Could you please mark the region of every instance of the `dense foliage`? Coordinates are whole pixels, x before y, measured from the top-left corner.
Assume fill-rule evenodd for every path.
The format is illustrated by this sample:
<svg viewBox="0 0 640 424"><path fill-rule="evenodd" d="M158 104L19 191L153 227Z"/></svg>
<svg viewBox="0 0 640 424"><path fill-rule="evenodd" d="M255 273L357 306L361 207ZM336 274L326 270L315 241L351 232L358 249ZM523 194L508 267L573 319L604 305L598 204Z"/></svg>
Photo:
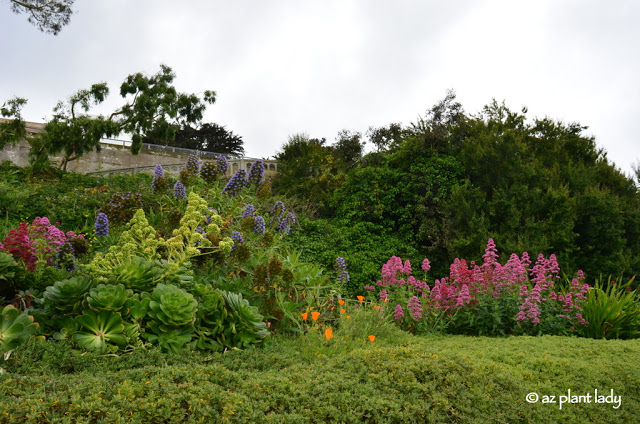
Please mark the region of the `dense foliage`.
<svg viewBox="0 0 640 424"><path fill-rule="evenodd" d="M230 351L223 355L203 355L188 351L178 355L139 350L118 357L93 354L75 355L67 344L29 344L18 350L3 365L8 372L0 377L0 422L143 422L147 423L236 422L316 423L327 422L408 423L412 422L457 423L504 422L515 423L610 423L635 422L640 411L640 367L636 359L639 341L599 341L555 336L495 338L452 336L406 337L399 333L377 338L373 341L346 339L337 332L332 339L305 337L295 340L278 339L272 346L262 350ZM568 394L591 395L591 402L560 404L560 397ZM596 403L593 397L596 388L599 394L619 396L620 402ZM537 403L529 403L524 399L530 392L540 395ZM543 396L555 396L555 403L543 403Z"/></svg>
<svg viewBox="0 0 640 424"><path fill-rule="evenodd" d="M350 168L340 166L336 148L318 140L295 136L286 143L278 156L280 172L273 183L274 191L310 201L318 216L348 234L353 227L370 228L361 232L360 237L366 247L382 234L396 240L390 244L408 246L433 260L437 275L444 276L448 271L444 266L457 258L480 256L487 238L493 238L505 251L556 254L561 267L571 273L581 269L592 279L601 275L635 275L640 269L640 192L632 179L624 175L609 162L604 151L597 148L593 138L583 134L586 127L573 123L567 124L547 118L528 119L525 110L517 113L494 101L475 116L466 114L452 92L423 117L406 128L395 124L370 130L368 134L377 151L364 155ZM354 242L343 254L347 262L355 263L362 247ZM361 285L370 283L370 273L352 275ZM332 240L313 253L334 249ZM304 227L299 236L304 236L311 227Z"/></svg>

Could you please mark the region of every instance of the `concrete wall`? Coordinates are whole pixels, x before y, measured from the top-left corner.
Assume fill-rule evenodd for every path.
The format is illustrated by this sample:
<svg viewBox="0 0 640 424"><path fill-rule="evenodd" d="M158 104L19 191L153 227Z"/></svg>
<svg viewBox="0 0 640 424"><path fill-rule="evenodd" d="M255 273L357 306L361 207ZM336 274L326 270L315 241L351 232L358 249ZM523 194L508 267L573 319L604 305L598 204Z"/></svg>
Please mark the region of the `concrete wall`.
<svg viewBox="0 0 640 424"><path fill-rule="evenodd" d="M129 147L110 144L101 144L101 152L94 151L83 156L79 159L68 163L67 170L78 173L133 173L140 172L153 173L155 165L162 164L165 172L176 176L185 164L188 155L184 153L148 149L143 147L138 155L132 155ZM23 141L16 145L7 145L0 153L0 162L8 160L19 166L26 166L28 162L28 154L30 147L27 141ZM251 165L258 158L242 158L238 159L228 159L229 165L228 176L232 175L237 169L244 169L248 171ZM273 160L265 160L266 175L273 175L277 170L277 162ZM60 162L61 157L54 157L51 162L55 164Z"/></svg>

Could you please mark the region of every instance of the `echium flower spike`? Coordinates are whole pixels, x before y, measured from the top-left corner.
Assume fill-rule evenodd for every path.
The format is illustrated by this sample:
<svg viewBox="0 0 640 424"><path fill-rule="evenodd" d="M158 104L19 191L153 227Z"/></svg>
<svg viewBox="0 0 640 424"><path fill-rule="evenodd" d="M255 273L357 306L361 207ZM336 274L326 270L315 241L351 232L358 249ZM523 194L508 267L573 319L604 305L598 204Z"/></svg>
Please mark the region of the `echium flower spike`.
<svg viewBox="0 0 640 424"><path fill-rule="evenodd" d="M186 198L186 190L182 182L181 181L177 181L174 186L173 189L174 198L177 199L181 198L184 199Z"/></svg>
<svg viewBox="0 0 640 424"><path fill-rule="evenodd" d="M222 155L219 155L216 160L217 170L219 174L225 176L228 170L228 162L226 157Z"/></svg>
<svg viewBox="0 0 640 424"><path fill-rule="evenodd" d="M108 236L109 232L109 223L108 216L102 212L97 215L95 222L95 233L97 237L103 237Z"/></svg>
<svg viewBox="0 0 640 424"><path fill-rule="evenodd" d="M259 186L263 178L264 172L264 162L261 160L256 160L251 166L249 173L248 180L250 185Z"/></svg>
<svg viewBox="0 0 640 424"><path fill-rule="evenodd" d="M245 209L242 215L243 219L244 218L255 215L255 209L254 205L250 204L248 204Z"/></svg>
<svg viewBox="0 0 640 424"><path fill-rule="evenodd" d="M292 212L288 212L285 217L281 220L279 225L278 227L278 231L287 235L289 234L292 225L296 224L296 219L294 214Z"/></svg>
<svg viewBox="0 0 640 424"><path fill-rule="evenodd" d="M193 175L197 175L199 170L200 165L198 156L194 154L190 154L187 158L185 166L186 170Z"/></svg>
<svg viewBox="0 0 640 424"><path fill-rule="evenodd" d="M265 232L265 220L263 216L256 216L254 222L254 227L253 229L254 233L258 234L259 235L263 235Z"/></svg>
<svg viewBox="0 0 640 424"><path fill-rule="evenodd" d="M346 283L350 280L349 272L348 274L346 263L343 257L337 257L336 260L335 267L336 271L338 274L338 281Z"/></svg>
<svg viewBox="0 0 640 424"><path fill-rule="evenodd" d="M210 183L214 182L218 178L219 172L217 164L209 161L207 161L202 164L200 171L200 176L205 182Z"/></svg>
<svg viewBox="0 0 640 424"><path fill-rule="evenodd" d="M165 191L167 188L167 183L162 165L157 164L154 170L154 174L152 182L152 188L153 192L157 193Z"/></svg>
<svg viewBox="0 0 640 424"><path fill-rule="evenodd" d="M230 179L222 191L230 195L235 195L248 184L246 177L247 175L246 170L242 169L238 169L234 175Z"/></svg>
<svg viewBox="0 0 640 424"><path fill-rule="evenodd" d="M237 247L238 246L244 243L244 238L240 232L236 231L232 231L231 238L234 242L233 246L231 250L234 251Z"/></svg>

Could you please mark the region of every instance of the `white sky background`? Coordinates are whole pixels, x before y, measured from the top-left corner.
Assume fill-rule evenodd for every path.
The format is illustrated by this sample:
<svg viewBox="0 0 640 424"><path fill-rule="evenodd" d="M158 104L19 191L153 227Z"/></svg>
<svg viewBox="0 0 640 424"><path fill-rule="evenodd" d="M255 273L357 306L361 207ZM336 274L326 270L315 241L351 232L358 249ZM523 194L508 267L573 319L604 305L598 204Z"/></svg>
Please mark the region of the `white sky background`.
<svg viewBox="0 0 640 424"><path fill-rule="evenodd" d="M248 157L272 157L291 134L302 132L332 141L341 129L364 132L371 126L413 122L446 94L446 89L454 89L466 112L474 114L493 99L502 100L515 112L527 105L529 117L546 117L590 126L588 132L622 171L631 174L631 165L640 159L640 141L636 124L640 115L640 1L542 0L458 0L440 1L375 0L269 1L169 0L76 0L71 23L57 36L43 34L26 21L26 16L12 14L7 0L0 0L0 38L3 42L0 64L0 103L16 95L29 100L23 114L26 120L42 122L51 117L55 103L96 82L107 82L112 92L106 103L91 112L107 114L124 103L118 88L127 75L137 72L156 73L163 62L176 72L175 85L180 92L201 93L208 88L218 93L217 103L208 107L204 122L215 122L243 137Z"/></svg>

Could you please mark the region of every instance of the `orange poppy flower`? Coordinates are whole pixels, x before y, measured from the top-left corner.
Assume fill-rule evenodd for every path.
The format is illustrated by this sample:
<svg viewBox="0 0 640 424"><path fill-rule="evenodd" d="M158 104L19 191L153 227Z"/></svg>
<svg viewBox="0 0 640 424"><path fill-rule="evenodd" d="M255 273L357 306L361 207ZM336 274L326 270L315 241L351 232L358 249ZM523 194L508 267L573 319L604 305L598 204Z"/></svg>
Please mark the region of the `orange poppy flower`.
<svg viewBox="0 0 640 424"><path fill-rule="evenodd" d="M344 305L345 303L345 301L343 300L338 300L338 302L340 305Z"/></svg>
<svg viewBox="0 0 640 424"><path fill-rule="evenodd" d="M346 313L346 310L345 309L341 309L340 312L342 314Z"/></svg>
<svg viewBox="0 0 640 424"><path fill-rule="evenodd" d="M377 305L373 305L374 310L380 309L379 308L379 306Z"/></svg>
<svg viewBox="0 0 640 424"><path fill-rule="evenodd" d="M311 312L312 318L316 322L321 314L318 312Z"/></svg>
<svg viewBox="0 0 640 424"><path fill-rule="evenodd" d="M364 300L364 296L356 296L358 300L362 303Z"/></svg>
<svg viewBox="0 0 640 424"><path fill-rule="evenodd" d="M347 319L350 319L351 316L346 316Z"/></svg>
<svg viewBox="0 0 640 424"><path fill-rule="evenodd" d="M376 337L375 335L369 335L368 338L371 342L374 342Z"/></svg>
<svg viewBox="0 0 640 424"><path fill-rule="evenodd" d="M329 309L333 310L336 308L333 306Z"/></svg>
<svg viewBox="0 0 640 424"><path fill-rule="evenodd" d="M331 328L327 328L325 331L325 336L327 340L331 339L333 335L333 330Z"/></svg>
<svg viewBox="0 0 640 424"><path fill-rule="evenodd" d="M305 319L305 322L308 318L308 313L304 312L306 313L301 313L301 315L304 321Z"/></svg>
<svg viewBox="0 0 640 424"><path fill-rule="evenodd" d="M387 298L385 298L384 301L387 302L390 300Z"/></svg>

